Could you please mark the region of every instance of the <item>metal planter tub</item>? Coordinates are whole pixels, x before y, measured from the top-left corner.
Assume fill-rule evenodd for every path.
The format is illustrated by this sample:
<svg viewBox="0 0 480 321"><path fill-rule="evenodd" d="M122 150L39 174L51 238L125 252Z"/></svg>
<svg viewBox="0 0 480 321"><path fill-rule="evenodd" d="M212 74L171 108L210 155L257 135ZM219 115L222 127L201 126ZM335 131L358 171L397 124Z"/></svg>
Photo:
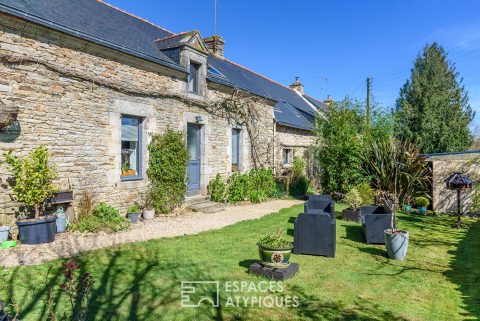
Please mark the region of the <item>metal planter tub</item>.
<svg viewBox="0 0 480 321"><path fill-rule="evenodd" d="M259 254L262 265L274 268L284 268L288 267L291 254L293 248L293 244L287 247L281 248L276 248L270 247L257 243L259 250Z"/></svg>
<svg viewBox="0 0 480 321"><path fill-rule="evenodd" d="M393 234L391 230L385 230L384 233L385 238L385 242L389 258L403 261L406 257L408 249L409 237L409 233L406 231L397 230Z"/></svg>
<svg viewBox="0 0 480 321"><path fill-rule="evenodd" d="M10 228L9 226L0 226L0 244L8 240Z"/></svg>
<svg viewBox="0 0 480 321"><path fill-rule="evenodd" d="M56 215L54 215L49 217L41 219L35 220L37 219L18 221L16 223L19 229L20 241L23 244L40 244L53 242L55 240L56 226Z"/></svg>

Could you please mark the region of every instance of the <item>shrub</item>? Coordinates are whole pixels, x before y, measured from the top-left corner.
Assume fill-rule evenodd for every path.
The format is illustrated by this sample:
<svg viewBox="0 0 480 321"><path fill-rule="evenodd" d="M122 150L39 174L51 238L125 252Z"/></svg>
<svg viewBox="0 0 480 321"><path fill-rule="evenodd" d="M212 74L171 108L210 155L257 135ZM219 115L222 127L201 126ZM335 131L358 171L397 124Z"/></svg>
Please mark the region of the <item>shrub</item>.
<svg viewBox="0 0 480 321"><path fill-rule="evenodd" d="M276 248L285 248L291 246L291 242L285 238L285 234L283 233L281 229L276 230L276 231L269 233L263 237L259 240L259 244L260 244L267 247Z"/></svg>
<svg viewBox="0 0 480 321"><path fill-rule="evenodd" d="M320 168L320 175L321 185L327 194L335 192L345 193L358 184L364 179L362 154L363 155L365 149L364 138L362 134L362 126L365 122L362 116L360 103L346 100L330 105L324 117L317 117L316 126L316 133L318 143L315 154L315 160Z"/></svg>
<svg viewBox="0 0 480 321"><path fill-rule="evenodd" d="M228 202L234 203L246 200L248 198L249 178L248 174L235 173L229 177L228 182L228 187L227 198Z"/></svg>
<svg viewBox="0 0 480 321"><path fill-rule="evenodd" d="M306 163L304 159L300 157L296 156L294 156L292 165L293 177L298 177L303 176L305 175Z"/></svg>
<svg viewBox="0 0 480 321"><path fill-rule="evenodd" d="M35 219L39 217L44 208L44 204L45 200L52 196L56 189L52 182L56 177L55 167L49 164L49 160L50 154L46 146L43 145L30 152L27 156L22 159L13 155L11 150L4 154L4 156L15 181L13 189L14 194L18 202L22 202L34 208L35 212Z"/></svg>
<svg viewBox="0 0 480 321"><path fill-rule="evenodd" d="M263 194L266 199L272 197L275 192L276 186L275 178L274 178L272 169L267 168L262 169L256 169L252 170L248 173L249 179L249 188L251 191L255 191L259 194Z"/></svg>
<svg viewBox="0 0 480 321"><path fill-rule="evenodd" d="M183 203L187 189L187 169L189 158L189 153L185 145L184 133L168 129L163 135L153 135L152 140L148 147L149 155L149 167L147 170L147 174L151 182L151 189L154 207L157 213L168 213Z"/></svg>
<svg viewBox="0 0 480 321"><path fill-rule="evenodd" d="M214 179L209 182L207 189L212 201L217 202L224 202L225 200L226 189L226 185L222 179L221 175L217 174Z"/></svg>
<svg viewBox="0 0 480 321"><path fill-rule="evenodd" d="M141 211L141 210L138 204L134 204L132 205L128 208L127 213L140 213Z"/></svg>
<svg viewBox="0 0 480 321"><path fill-rule="evenodd" d="M352 188L349 192L346 193L344 200L350 207L350 209L355 210L357 210L362 204L362 199L360 194L356 188Z"/></svg>
<svg viewBox="0 0 480 321"><path fill-rule="evenodd" d="M369 183L367 181L356 186L355 188L359 194L359 195L361 199L362 200L361 205L370 205L374 204L374 192Z"/></svg>
<svg viewBox="0 0 480 321"><path fill-rule="evenodd" d="M427 198L423 197L416 197L415 200L415 204L419 207L429 207L427 206L431 203L430 202Z"/></svg>
<svg viewBox="0 0 480 321"><path fill-rule="evenodd" d="M309 182L306 176L299 176L294 179L291 184L289 189L290 195L294 197L305 196L309 187Z"/></svg>
<svg viewBox="0 0 480 321"><path fill-rule="evenodd" d="M125 218L121 217L119 211L111 206L105 203L99 203L93 210L91 215L80 219L77 223L73 224L72 229L77 230L81 232L94 232L102 230L110 231L114 231L114 232L127 229L129 226L129 222Z"/></svg>
<svg viewBox="0 0 480 321"><path fill-rule="evenodd" d="M264 192L256 190L252 190L250 191L249 192L249 200L253 203L260 203L266 201L268 198Z"/></svg>

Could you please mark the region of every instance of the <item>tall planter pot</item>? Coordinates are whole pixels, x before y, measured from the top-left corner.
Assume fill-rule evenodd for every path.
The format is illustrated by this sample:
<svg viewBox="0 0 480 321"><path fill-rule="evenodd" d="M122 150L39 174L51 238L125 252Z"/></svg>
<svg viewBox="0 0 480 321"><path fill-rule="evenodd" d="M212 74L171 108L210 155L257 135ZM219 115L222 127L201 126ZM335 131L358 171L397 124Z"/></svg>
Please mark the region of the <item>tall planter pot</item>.
<svg viewBox="0 0 480 321"><path fill-rule="evenodd" d="M8 226L0 226L0 244L8 240L10 227Z"/></svg>
<svg viewBox="0 0 480 321"><path fill-rule="evenodd" d="M259 250L259 254L262 265L274 268L284 268L288 267L289 263L289 259L293 248L293 245L283 248L276 248L270 247L257 243Z"/></svg>
<svg viewBox="0 0 480 321"><path fill-rule="evenodd" d="M53 242L55 240L56 226L56 215L54 215L43 219L35 220L29 220L17 221L16 223L19 229L20 242L23 244L40 244Z"/></svg>
<svg viewBox="0 0 480 321"><path fill-rule="evenodd" d="M385 242L389 258L403 261L406 257L408 249L409 237L409 233L406 231L398 230L394 233L389 229L384 231Z"/></svg>
<svg viewBox="0 0 480 321"><path fill-rule="evenodd" d="M143 218L146 220L153 220L155 217L155 209L146 209L146 207L143 211Z"/></svg>

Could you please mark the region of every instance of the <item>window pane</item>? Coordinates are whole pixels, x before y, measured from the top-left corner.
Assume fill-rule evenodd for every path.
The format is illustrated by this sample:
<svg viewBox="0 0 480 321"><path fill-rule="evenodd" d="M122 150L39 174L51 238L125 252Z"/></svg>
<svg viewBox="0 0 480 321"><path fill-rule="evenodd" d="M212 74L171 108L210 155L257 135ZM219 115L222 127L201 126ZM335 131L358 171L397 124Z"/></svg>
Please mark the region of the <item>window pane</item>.
<svg viewBox="0 0 480 321"><path fill-rule="evenodd" d="M232 132L232 164L239 165L239 146L240 130L237 129L233 129Z"/></svg>
<svg viewBox="0 0 480 321"><path fill-rule="evenodd" d="M139 163L140 129L140 119L136 117L126 116L122 116L121 125L122 123L121 130L121 176L135 176L139 174L140 168Z"/></svg>
<svg viewBox="0 0 480 321"><path fill-rule="evenodd" d="M197 135L199 130L198 126L191 125L187 125L187 147L189 151L190 155L190 160L199 160L198 139Z"/></svg>
<svg viewBox="0 0 480 321"><path fill-rule="evenodd" d="M195 63L191 62L190 61L190 66L189 85L189 91L192 92L197 93L198 91L198 74L200 67L201 66Z"/></svg>
<svg viewBox="0 0 480 321"><path fill-rule="evenodd" d="M284 149L283 152L283 163L285 164L289 164L290 160L290 149Z"/></svg>

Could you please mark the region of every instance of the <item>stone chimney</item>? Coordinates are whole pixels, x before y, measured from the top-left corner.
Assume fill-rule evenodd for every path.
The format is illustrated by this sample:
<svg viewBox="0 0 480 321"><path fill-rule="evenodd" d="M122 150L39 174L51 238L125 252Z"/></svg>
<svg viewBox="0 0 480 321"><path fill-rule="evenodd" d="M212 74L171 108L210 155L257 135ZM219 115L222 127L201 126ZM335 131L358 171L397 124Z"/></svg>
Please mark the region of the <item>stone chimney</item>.
<svg viewBox="0 0 480 321"><path fill-rule="evenodd" d="M225 41L224 40L221 36L217 35L214 35L203 39L210 53L220 58L224 58L224 45Z"/></svg>
<svg viewBox="0 0 480 321"><path fill-rule="evenodd" d="M303 84L299 81L299 77L295 77L295 81L294 83L290 85L290 88L297 91L298 92L303 95L304 93L304 88Z"/></svg>
<svg viewBox="0 0 480 321"><path fill-rule="evenodd" d="M325 105L326 104L328 106L329 106L334 102L330 95L328 95L327 99L323 101Z"/></svg>

